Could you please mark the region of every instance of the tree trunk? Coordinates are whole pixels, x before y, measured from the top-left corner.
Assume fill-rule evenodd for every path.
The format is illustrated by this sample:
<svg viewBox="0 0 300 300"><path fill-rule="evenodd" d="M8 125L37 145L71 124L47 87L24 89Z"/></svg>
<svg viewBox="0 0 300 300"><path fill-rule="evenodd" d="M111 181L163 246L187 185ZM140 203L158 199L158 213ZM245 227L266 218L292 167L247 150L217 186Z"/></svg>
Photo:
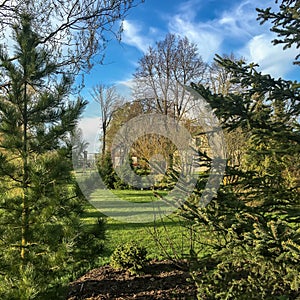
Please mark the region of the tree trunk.
<svg viewBox="0 0 300 300"><path fill-rule="evenodd" d="M102 129L103 133L102 146L102 161L103 161L105 156L106 150L106 129L107 129L105 124L103 124Z"/></svg>
<svg viewBox="0 0 300 300"><path fill-rule="evenodd" d="M21 229L21 258L24 262L26 259L26 248L28 241L28 220L29 216L28 201L28 180L29 176L28 171L28 150L27 139L28 141L27 130L28 123L27 114L27 85L25 81L24 93L23 122L24 122L23 127L23 153L22 157L23 161L23 176L22 183L23 195L22 206Z"/></svg>

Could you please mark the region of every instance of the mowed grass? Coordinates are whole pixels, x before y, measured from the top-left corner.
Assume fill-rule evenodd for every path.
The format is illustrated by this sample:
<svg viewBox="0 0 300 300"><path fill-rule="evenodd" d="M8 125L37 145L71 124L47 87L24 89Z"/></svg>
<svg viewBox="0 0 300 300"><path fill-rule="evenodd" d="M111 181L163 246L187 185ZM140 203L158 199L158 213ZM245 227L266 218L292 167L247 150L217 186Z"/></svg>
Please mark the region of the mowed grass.
<svg viewBox="0 0 300 300"><path fill-rule="evenodd" d="M144 246L147 250L149 258L163 259L169 256L174 257L181 257L189 252L190 241L189 230L187 227L187 221L182 220L177 216L167 216L154 222L144 223L131 223L123 222L104 216L102 212L87 202L86 211L83 220L87 226L96 222L98 218L105 218L106 233L105 250L104 255L101 259L101 264L105 264L109 262L109 257L118 245L131 241L136 241L139 245ZM140 203L153 201L154 195L152 191L148 190L114 190L113 193L125 201ZM164 191L158 191L159 195L163 196L168 193ZM98 190L93 193L101 196L101 190Z"/></svg>

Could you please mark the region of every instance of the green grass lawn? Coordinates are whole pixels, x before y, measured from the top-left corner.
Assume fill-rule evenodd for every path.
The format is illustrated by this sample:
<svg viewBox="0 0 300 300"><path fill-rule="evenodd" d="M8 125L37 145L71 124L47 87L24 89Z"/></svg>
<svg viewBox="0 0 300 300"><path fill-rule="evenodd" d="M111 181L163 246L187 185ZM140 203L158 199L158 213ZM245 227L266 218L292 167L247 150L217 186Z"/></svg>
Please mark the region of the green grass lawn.
<svg viewBox="0 0 300 300"><path fill-rule="evenodd" d="M105 243L106 248L105 250L104 257L100 260L103 264L108 263L110 255L118 245L130 241L136 241L139 245L143 246L147 249L149 258L156 258L161 259L167 257L167 255L176 256L180 256L184 253L188 253L190 244L189 235L189 231L185 225L185 222L178 217L174 216L167 216L160 220L150 223L128 223L119 221L105 216L97 209L87 202L86 212L82 219L87 225L93 223L100 217L104 217L106 221L106 235L107 239ZM139 203L153 201L153 192L148 190L114 190L114 194L127 201ZM160 195L163 196L168 193L164 191L159 191ZM101 194L101 190L96 190L96 194ZM163 247L159 246L159 243L164 246Z"/></svg>

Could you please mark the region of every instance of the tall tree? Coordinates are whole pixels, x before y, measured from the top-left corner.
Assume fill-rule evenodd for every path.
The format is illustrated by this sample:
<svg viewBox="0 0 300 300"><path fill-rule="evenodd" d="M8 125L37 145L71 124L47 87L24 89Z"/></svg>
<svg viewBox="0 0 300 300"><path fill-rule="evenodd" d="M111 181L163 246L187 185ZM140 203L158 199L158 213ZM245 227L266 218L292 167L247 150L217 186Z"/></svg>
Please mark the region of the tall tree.
<svg viewBox="0 0 300 300"><path fill-rule="evenodd" d="M93 88L93 92L91 94L92 97L99 105L101 117L102 141L102 147L101 154L103 159L107 150L107 131L110 124L112 120L114 113L121 107L124 102L123 97L117 93L116 87L112 86L107 86L100 84Z"/></svg>
<svg viewBox="0 0 300 300"><path fill-rule="evenodd" d="M191 99L193 98L189 92L183 87L193 81L199 82L203 82L205 74L206 66L198 52L197 46L189 41L187 37L181 37L174 34L167 34L163 40L156 43L154 47L150 47L145 55L139 60L137 70L134 75L135 80L134 97L139 100L143 107L146 107L147 111L160 113L168 116L178 121L182 121L186 116L189 110L193 105ZM167 162L168 168L173 168L174 159L173 155L177 148L171 143L166 143L166 149L169 157Z"/></svg>
<svg viewBox="0 0 300 300"><path fill-rule="evenodd" d="M149 105L153 110L180 120L188 110L189 101L189 97L183 86L191 82L199 82L203 80L206 65L202 60L197 51L197 46L189 41L186 37L182 38L172 34L168 34L165 39L156 43L155 47L149 47L148 52L139 60L137 70L134 75L136 83L136 98L148 100Z"/></svg>
<svg viewBox="0 0 300 300"><path fill-rule="evenodd" d="M21 23L14 26L14 36L16 47L14 55L15 59L11 59L1 46L0 53L0 72L7 82L0 96L0 188L1 192L0 207L0 263L1 267L0 280L0 294L2 299L58 299L58 285L82 264L79 248L89 244L84 238L78 215L82 210L82 203L76 192L76 186L71 172L70 147L67 142L86 103L82 100L70 101L68 97L72 83L67 76L55 77L57 67L46 48L41 46L41 38L32 28L32 16L22 15ZM85 250L85 260L89 254L89 248Z"/></svg>
<svg viewBox="0 0 300 300"><path fill-rule="evenodd" d="M207 85L213 93L218 94L226 95L231 92L232 93L237 93L241 91L241 89L240 85L232 83L232 74L216 61L213 61L208 67L207 74L208 72L208 81ZM238 59L232 54L230 56L226 55L221 56L224 58L227 58L233 61L243 61L243 59L242 58Z"/></svg>

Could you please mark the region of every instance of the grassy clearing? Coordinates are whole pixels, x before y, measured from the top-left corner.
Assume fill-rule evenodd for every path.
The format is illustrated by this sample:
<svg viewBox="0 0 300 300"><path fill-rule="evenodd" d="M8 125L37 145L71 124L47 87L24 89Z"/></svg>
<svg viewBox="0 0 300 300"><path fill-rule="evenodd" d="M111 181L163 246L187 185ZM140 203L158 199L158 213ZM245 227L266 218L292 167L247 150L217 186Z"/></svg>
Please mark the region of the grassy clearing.
<svg viewBox="0 0 300 300"><path fill-rule="evenodd" d="M105 216L97 209L87 202L86 212L82 219L87 225L94 223L99 218L105 218L106 222L106 232L107 240L105 244L106 248L104 256L101 260L102 264L108 263L112 251L120 244L130 241L136 241L139 245L143 246L147 249L149 258L164 258L168 255L175 256L180 256L184 253L188 253L190 243L189 236L189 232L185 225L185 223L176 216L170 217L166 217L154 223L126 223ZM115 190L114 194L127 201L136 203L153 201L153 195L152 191L142 190L144 191L132 190ZM161 191L159 195L164 196L167 192ZM95 193L100 194L102 190L99 190ZM162 247L157 244L161 243Z"/></svg>

